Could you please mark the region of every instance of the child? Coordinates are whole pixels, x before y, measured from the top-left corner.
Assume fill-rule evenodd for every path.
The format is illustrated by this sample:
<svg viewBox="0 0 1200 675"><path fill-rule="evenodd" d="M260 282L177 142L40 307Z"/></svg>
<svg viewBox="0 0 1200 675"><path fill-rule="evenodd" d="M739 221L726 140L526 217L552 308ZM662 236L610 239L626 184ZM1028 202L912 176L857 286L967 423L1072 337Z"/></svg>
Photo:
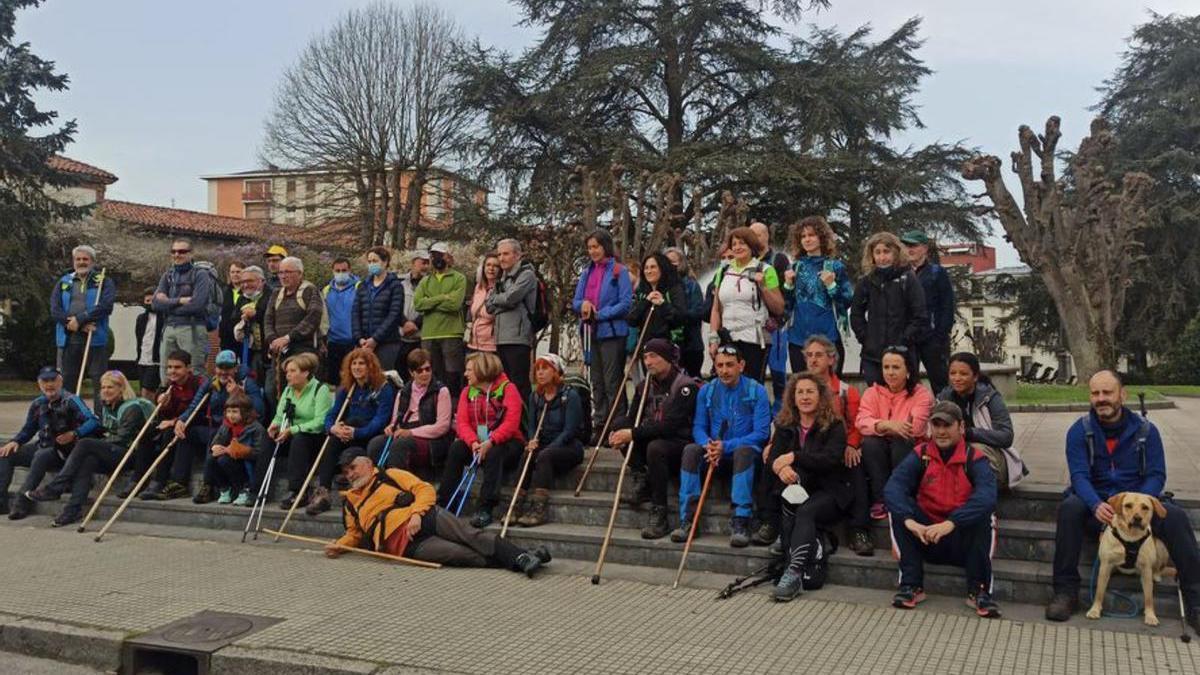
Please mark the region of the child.
<svg viewBox="0 0 1200 675"><path fill-rule="evenodd" d="M266 444L266 431L256 418L256 414L250 398L242 392L236 392L230 396L225 405L223 423L213 436L204 468L204 479L219 492L217 504L235 504L239 506L249 506L253 499L248 486L250 466L261 454Z"/></svg>

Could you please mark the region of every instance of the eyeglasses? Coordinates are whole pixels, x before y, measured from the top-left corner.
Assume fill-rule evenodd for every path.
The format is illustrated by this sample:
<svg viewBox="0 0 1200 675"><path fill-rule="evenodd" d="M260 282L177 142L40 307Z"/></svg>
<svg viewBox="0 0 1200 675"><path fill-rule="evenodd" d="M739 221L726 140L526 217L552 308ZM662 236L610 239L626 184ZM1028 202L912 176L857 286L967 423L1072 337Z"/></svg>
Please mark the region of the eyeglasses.
<svg viewBox="0 0 1200 675"><path fill-rule="evenodd" d="M171 249L171 255L182 255L190 253L192 249Z"/></svg>
<svg viewBox="0 0 1200 675"><path fill-rule="evenodd" d="M901 354L907 354L909 350L906 346L900 345L893 345L885 348L884 352L893 352Z"/></svg>
<svg viewBox="0 0 1200 675"><path fill-rule="evenodd" d="M433 370L432 369L431 365L427 364L422 366L414 368L410 368L410 372L415 374L425 372Z"/></svg>

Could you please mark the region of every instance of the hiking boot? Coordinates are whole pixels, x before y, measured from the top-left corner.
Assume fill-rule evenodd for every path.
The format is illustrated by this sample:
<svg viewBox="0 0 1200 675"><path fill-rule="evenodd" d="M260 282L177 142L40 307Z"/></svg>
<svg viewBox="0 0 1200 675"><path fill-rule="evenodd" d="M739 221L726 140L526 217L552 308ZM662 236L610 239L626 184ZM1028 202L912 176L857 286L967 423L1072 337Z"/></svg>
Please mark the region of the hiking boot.
<svg viewBox="0 0 1200 675"><path fill-rule="evenodd" d="M784 556L784 548L781 535L771 543L767 550L769 555L774 558L778 558Z"/></svg>
<svg viewBox="0 0 1200 675"><path fill-rule="evenodd" d="M253 502L253 498L250 492L249 488L243 488L233 502L234 506L250 506Z"/></svg>
<svg viewBox="0 0 1200 675"><path fill-rule="evenodd" d="M198 504L206 504L214 501L214 492L212 486L207 483L202 483L196 494L192 499L193 503Z"/></svg>
<svg viewBox="0 0 1200 675"><path fill-rule="evenodd" d="M692 527L692 521L689 517L689 519L681 521L678 527L670 532L669 536L671 541L675 543L682 543L686 542ZM701 536L701 527L697 525L695 537Z"/></svg>
<svg viewBox="0 0 1200 675"><path fill-rule="evenodd" d="M523 526L521 521L525 516L528 510L527 497L527 490L518 490L515 503L513 504L511 516L509 521L510 526L514 524Z"/></svg>
<svg viewBox="0 0 1200 675"><path fill-rule="evenodd" d="M145 501L155 500L160 499L159 495L163 489L163 484L156 480L151 480L142 490L138 495L138 498ZM128 492L126 492L126 496L128 496Z"/></svg>
<svg viewBox="0 0 1200 675"><path fill-rule="evenodd" d="M483 529L492 524L493 521L492 508L480 508L472 518L469 525L478 529Z"/></svg>
<svg viewBox="0 0 1200 675"><path fill-rule="evenodd" d="M65 527L81 521L83 516L81 507L69 505L62 510L55 518L51 524L53 528Z"/></svg>
<svg viewBox="0 0 1200 675"><path fill-rule="evenodd" d="M7 516L9 520L21 520L28 516L34 508L35 503L23 494L18 494L16 500Z"/></svg>
<svg viewBox="0 0 1200 675"><path fill-rule="evenodd" d="M660 539L665 536L667 536L670 531L667 514L667 506L653 505L650 510L647 523L641 532L642 539Z"/></svg>
<svg viewBox="0 0 1200 675"><path fill-rule="evenodd" d="M233 495L231 489L224 489L219 492L217 500L217 504L222 505L227 505L233 502Z"/></svg>
<svg viewBox="0 0 1200 675"><path fill-rule="evenodd" d="M538 487L534 492L529 504L524 513L517 522L521 527L533 527L541 525L545 523L547 519L547 508L549 497L549 491Z"/></svg>
<svg viewBox="0 0 1200 675"><path fill-rule="evenodd" d="M26 492L25 496L34 501L41 502L46 502L57 501L61 495L51 489L47 486L43 486L34 490Z"/></svg>
<svg viewBox="0 0 1200 675"><path fill-rule="evenodd" d="M870 557L874 555L874 544L869 534L865 529L859 528L854 528L851 533L849 547L854 553L860 556Z"/></svg>
<svg viewBox="0 0 1200 675"><path fill-rule="evenodd" d="M516 563L518 570L522 572L529 578L533 578L536 572L542 567L543 563L539 556L529 552L523 552L517 558Z"/></svg>
<svg viewBox="0 0 1200 675"><path fill-rule="evenodd" d="M164 501L190 497L190 491L188 487L182 483L173 480L167 482L157 498Z"/></svg>
<svg viewBox="0 0 1200 675"><path fill-rule="evenodd" d="M291 509L294 503L297 508L304 507L308 504L308 495L298 495L297 490L289 490L281 501L279 506L283 510L287 510Z"/></svg>
<svg viewBox="0 0 1200 675"><path fill-rule="evenodd" d="M742 548L748 546L750 542L749 519L744 517L733 517L731 520L731 529L730 546L736 548Z"/></svg>
<svg viewBox="0 0 1200 675"><path fill-rule="evenodd" d="M541 561L542 565L546 565L552 561L552 556L548 549L543 545L539 545L530 552Z"/></svg>
<svg viewBox="0 0 1200 675"><path fill-rule="evenodd" d="M783 573L773 591L772 596L774 601L779 602L789 602L802 594L803 590L803 583L801 575L790 568Z"/></svg>
<svg viewBox="0 0 1200 675"><path fill-rule="evenodd" d="M1001 613L998 605L992 598L986 588L981 586L979 590L968 594L966 600L967 606L975 610L977 615L983 618L1001 618Z"/></svg>
<svg viewBox="0 0 1200 675"><path fill-rule="evenodd" d="M762 522L754 532L749 542L757 546L769 546L778 536L778 528L770 522Z"/></svg>
<svg viewBox="0 0 1200 675"><path fill-rule="evenodd" d="M880 502L871 505L870 510L870 518L874 520L882 520L887 519L888 515L887 509L884 503Z"/></svg>
<svg viewBox="0 0 1200 675"><path fill-rule="evenodd" d="M903 585L894 596L892 604L894 608L903 609L912 609L925 600L926 596L922 588L918 586L908 585Z"/></svg>
<svg viewBox="0 0 1200 675"><path fill-rule="evenodd" d="M322 486L313 489L313 495L305 510L306 515L315 517L331 508L331 498L329 489Z"/></svg>
<svg viewBox="0 0 1200 675"><path fill-rule="evenodd" d="M651 502L651 488L649 484L647 472L643 471L631 471L631 479L634 487L632 496L624 501L637 510L648 508Z"/></svg>
<svg viewBox="0 0 1200 675"><path fill-rule="evenodd" d="M1074 613L1079 610L1077 593L1055 592L1051 600L1047 605L1045 611L1045 617L1047 620L1060 622L1069 620Z"/></svg>

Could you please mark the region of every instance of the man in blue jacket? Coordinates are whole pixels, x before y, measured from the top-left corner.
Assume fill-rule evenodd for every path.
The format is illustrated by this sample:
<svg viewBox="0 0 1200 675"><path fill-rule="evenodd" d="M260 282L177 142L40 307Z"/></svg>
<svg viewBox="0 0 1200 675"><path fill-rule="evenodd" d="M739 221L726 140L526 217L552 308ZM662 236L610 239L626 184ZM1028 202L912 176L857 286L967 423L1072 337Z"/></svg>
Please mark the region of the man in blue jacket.
<svg viewBox="0 0 1200 675"><path fill-rule="evenodd" d="M734 345L727 344L718 347L714 362L718 378L701 387L698 395L693 426L693 443L686 446L682 454L679 497L680 526L670 534L671 541L679 543L687 540L701 489L700 471L710 462L723 469L730 466L733 511L730 546L744 547L750 544L749 522L753 512L753 489L755 467L759 464L763 446L768 442L771 419L768 395L763 385L749 377L742 377L746 361Z"/></svg>
<svg viewBox="0 0 1200 675"><path fill-rule="evenodd" d="M950 334L955 322L955 301L953 284L945 268L929 260L930 239L924 232L913 230L901 235L901 242L905 245L909 262L923 289L930 323L922 335L916 338L920 361L923 364L933 392L941 392L948 384L948 373L950 350Z"/></svg>
<svg viewBox="0 0 1200 675"><path fill-rule="evenodd" d="M1115 494L1132 491L1160 498L1166 479L1166 467L1162 440L1156 427L1147 419L1136 414L1124 405L1127 394L1120 376L1111 370L1101 370L1089 380L1091 410L1069 428L1066 441L1066 455L1071 484L1058 510L1053 576L1054 594L1045 611L1046 619L1066 622L1078 608L1079 560L1085 531L1094 538L1111 522L1115 512L1106 500ZM1185 616L1192 629L1200 633L1200 553L1190 521L1185 511L1169 500L1163 500L1167 518L1154 517L1151 524L1153 534L1164 542L1176 569L1186 609Z"/></svg>
<svg viewBox="0 0 1200 675"><path fill-rule="evenodd" d="M73 389L79 380L83 356L89 338L91 344L87 376L91 379L94 392L94 410L100 410L99 378L108 368L108 325L116 295L115 283L104 272L95 270L96 252L91 246L81 245L72 250L73 271L62 276L52 290L49 303L51 316L55 323L55 331L58 365L62 369L65 385Z"/></svg>
<svg viewBox="0 0 1200 675"><path fill-rule="evenodd" d="M342 256L334 260L332 267L332 279L322 290L329 322L324 372L326 381L335 382L339 380L341 364L345 356L357 346L352 329L352 318L359 278L351 273L350 261Z"/></svg>
<svg viewBox="0 0 1200 675"><path fill-rule="evenodd" d="M151 308L163 318L165 325L160 347L161 381L167 381L166 363L168 355L178 349L190 354L192 369L198 374L203 372L209 351L208 340L208 306L214 280L210 273L193 263L193 247L189 239L177 239L172 242L170 252L173 265L161 277L153 298Z"/></svg>

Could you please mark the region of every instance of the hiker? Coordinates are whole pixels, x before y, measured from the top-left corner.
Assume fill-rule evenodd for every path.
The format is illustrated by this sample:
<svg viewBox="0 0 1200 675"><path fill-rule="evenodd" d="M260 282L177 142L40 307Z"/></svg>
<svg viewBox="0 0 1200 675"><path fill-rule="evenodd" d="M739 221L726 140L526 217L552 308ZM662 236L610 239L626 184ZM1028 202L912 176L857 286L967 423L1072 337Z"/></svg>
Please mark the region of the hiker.
<svg viewBox="0 0 1200 675"><path fill-rule="evenodd" d="M394 363L394 368L400 368L406 363L409 352L421 347L423 318L414 305L416 290L429 268L431 255L426 249L416 249L410 255L410 264L408 272L398 275L404 293L403 320L400 327L400 348Z"/></svg>
<svg viewBox="0 0 1200 675"><path fill-rule="evenodd" d="M134 458L137 476L144 475L157 456L186 425L186 411L198 402L196 392L208 387L208 378L198 374L192 369L191 356L187 351L177 350L166 355L166 389L158 396L159 410L153 443L141 443L135 453ZM138 496L142 500L171 500L191 496L190 486L191 472L191 448L177 442L166 458L159 464L149 482L145 484ZM122 499L129 494L124 490L119 495Z"/></svg>
<svg viewBox="0 0 1200 675"><path fill-rule="evenodd" d="M392 405L397 414L394 421L389 421L382 433L370 441L368 449L373 460L383 468L396 468L409 471L419 468L439 471L444 465L449 447L454 438L452 423L453 401L448 388L434 377L429 353L419 348L410 352L407 358L408 379L396 395L399 400ZM388 438L392 438L385 462L382 453Z"/></svg>
<svg viewBox="0 0 1200 675"><path fill-rule="evenodd" d="M888 347L882 353L883 383L871 385L862 395L855 423L862 435L861 458L869 486L869 496L859 495L864 501L869 498L870 519L881 520L888 516L884 502L884 488L890 474L913 450L914 446L927 436L927 422L934 400L931 392L919 383L916 373L909 368L908 351L903 347Z"/></svg>
<svg viewBox="0 0 1200 675"><path fill-rule="evenodd" d="M283 246L276 244L268 247L263 255L263 261L266 268L264 275L264 282L265 294L269 296L282 285L280 274L281 264L284 259L288 256L288 251Z"/></svg>
<svg viewBox="0 0 1200 675"><path fill-rule="evenodd" d="M463 370L465 366L463 309L466 290L466 277L452 267L453 257L447 244L439 242L430 247L430 259L433 270L423 278L417 286L414 307L423 317L421 346L429 355L435 377L449 388L451 396L457 396L462 387Z"/></svg>
<svg viewBox="0 0 1200 675"><path fill-rule="evenodd" d="M525 482L514 487L518 492L516 522L523 527L539 526L546 522L549 492L556 477L564 475L583 461L582 431L584 410L580 395L574 387L564 386L565 363L555 353L538 356L534 366L535 388L528 401L525 427L538 434L527 440L526 451L533 453L532 465ZM527 484L532 494L527 505L523 504Z"/></svg>
<svg viewBox="0 0 1200 675"><path fill-rule="evenodd" d="M516 239L504 239L498 243L496 249L501 270L500 277L485 301L485 307L494 318L497 349L497 355L503 365L503 371L519 391L517 398L518 402L527 398L530 391L530 352L535 339L531 317L536 305L539 283L533 267L529 262L522 259L522 247Z"/></svg>
<svg viewBox="0 0 1200 675"><path fill-rule="evenodd" d="M367 276L357 287L351 314L352 335L356 349L364 349L374 352L382 369L394 369L401 349L400 340L400 327L405 321L404 309L405 297L403 285L395 274L388 270L392 254L384 247L376 246L366 252ZM335 371L330 371L330 379L342 370L342 363L338 362Z"/></svg>
<svg viewBox="0 0 1200 675"><path fill-rule="evenodd" d="M588 332L590 339L590 369L592 389L592 428L599 434L610 412L615 407L615 415L623 415L626 408L626 393L621 387L626 363L627 339L631 328L625 318L631 314L633 288L629 270L617 260L611 235L601 229L588 234L585 241L587 255L590 261L581 275L574 292L573 309L580 318L580 330Z"/></svg>
<svg viewBox="0 0 1200 675"><path fill-rule="evenodd" d="M810 216L801 220L792 230L791 241L794 260L789 270L784 273L784 288L791 319L788 329L789 355L793 371L798 372L806 368L806 343L812 335L822 335L834 345L837 353L836 375L841 378L845 361L845 348L841 331L848 329L847 316L853 296L853 289L844 262L837 258L837 240L827 221L822 216Z"/></svg>
<svg viewBox="0 0 1200 675"><path fill-rule="evenodd" d="M300 507L309 504L309 494L299 494L305 478L325 437L325 420L334 403L328 387L317 378L319 359L314 352L305 352L287 358L283 365L285 384L274 417L267 429L268 437L274 442L287 445L288 465L288 490L280 503L280 509L289 510L297 500ZM286 285L288 279L286 274L283 278Z"/></svg>
<svg viewBox="0 0 1200 675"><path fill-rule="evenodd" d="M135 320L135 340L136 350L135 357L140 389L140 397L149 400L155 399L162 383L159 356L164 325L159 314L151 308L155 287L148 287L143 290L142 311Z"/></svg>
<svg viewBox="0 0 1200 675"><path fill-rule="evenodd" d="M223 425L227 399L235 393L244 393L250 399L258 417L265 415L265 406L261 390L246 368L239 364L236 354L228 349L219 353L215 360L214 376L203 385L197 389L189 405L180 415L175 425L174 434L179 440L172 470L173 475L190 477L193 457L199 456L206 459L214 436ZM217 498L211 485L203 481L192 500L197 504L209 503ZM184 424L207 393L208 397L204 409L193 418L190 425Z"/></svg>
<svg viewBox="0 0 1200 675"><path fill-rule="evenodd" d="M100 421L80 398L65 389L61 372L53 366L45 366L38 372L37 379L40 394L31 402L21 429L0 448L0 513L7 513L10 520L20 520L32 512L33 502L26 494L38 487L47 471L60 468L79 440L97 434L101 428ZM10 512L8 490L16 466L30 467Z"/></svg>
<svg viewBox="0 0 1200 675"><path fill-rule="evenodd" d="M346 531L335 543L341 546L359 548L452 566L471 567L501 567L533 577L539 568L552 560L544 546L531 552L518 547L494 533L471 528L435 503L435 489L408 471L376 468L363 449L354 447L344 450L338 461L351 488L343 493L343 521ZM344 550L335 545L327 545L324 553L331 558L340 556Z"/></svg>
<svg viewBox="0 0 1200 675"><path fill-rule="evenodd" d="M758 236L748 227L738 227L727 235L725 244L733 259L719 267L714 278L714 300L710 317L709 350L715 361L719 344L729 343L734 345L745 364L745 375L758 382L763 382L768 338L768 321L771 314L782 314L784 307L779 278L774 267L759 260L757 256L765 250Z"/></svg>
<svg viewBox="0 0 1200 675"><path fill-rule="evenodd" d="M494 287L500 274L499 259L496 253L490 252L483 255L476 273L476 280L469 309L469 323L467 346L469 352L485 351L495 353L497 349L495 327L495 317L486 309L486 298Z"/></svg>
<svg viewBox="0 0 1200 675"><path fill-rule="evenodd" d="M989 377L982 373L978 356L969 352L959 352L951 356L949 362L949 385L938 394L938 400L948 400L959 406L963 413L967 441L987 457L997 478L998 490L1004 492L1017 485L1028 472L1018 452L1013 448L1014 432L1011 416L1000 392L994 388Z"/></svg>
<svg viewBox="0 0 1200 675"><path fill-rule="evenodd" d="M193 260L193 247L191 241L186 239L175 239L171 245L172 267L160 277L152 302L152 308L165 321L159 354L162 370L159 375L163 381L167 379L167 355L177 351L184 351L190 355L189 364L198 374L202 372L209 350L207 321L209 300L213 293L214 278L210 270L201 269Z"/></svg>
<svg viewBox="0 0 1200 675"><path fill-rule="evenodd" d="M224 412L222 424L213 435L203 465L203 481L214 491L217 504L244 506L252 505L254 499L249 486L249 478L268 452L266 431L259 421L260 411L248 396L241 390L229 395L224 401Z"/></svg>
<svg viewBox="0 0 1200 675"><path fill-rule="evenodd" d="M936 247L925 233L919 230L911 230L902 234L900 239L905 248L909 264L921 285L925 301L928 320L916 342L917 352L930 383L932 391L941 392L948 384L948 360L950 352L950 335L955 323L955 301L953 284L946 269L930 259L930 246Z"/></svg>
<svg viewBox="0 0 1200 675"><path fill-rule="evenodd" d="M640 328L651 306L655 309L643 337L643 343L656 338L665 339L677 345L682 345L684 341L684 322L687 309L685 291L679 281L677 271L664 254L655 252L646 255L641 261L641 273L627 318L628 325ZM637 353L632 358L641 358Z"/></svg>
<svg viewBox="0 0 1200 675"><path fill-rule="evenodd" d="M241 277L246 266L241 261L230 261L227 267L226 283L221 290L222 297L220 319L218 331L219 337L219 350L227 350L238 351L241 345L234 335L233 328L240 318L238 309L241 293Z"/></svg>
<svg viewBox="0 0 1200 675"><path fill-rule="evenodd" d="M765 369L771 374L772 414L777 413L780 408L787 379L788 341L783 324L787 317L787 304L784 296L783 307L769 315L767 326L767 351ZM763 262L774 269L779 283L783 283L784 276L791 266L788 257L783 251L774 251L770 227L765 223L755 220L749 227L759 239L762 244L763 252L760 257ZM787 294L781 290L781 297Z"/></svg>
<svg viewBox="0 0 1200 675"><path fill-rule="evenodd" d="M942 400L933 407L929 420L932 438L921 443L898 464L884 490L895 552L900 568L900 587L893 600L893 607L910 610L924 600L923 578L925 562L964 567L968 604L982 618L997 618L1001 616L998 604L992 599L992 553L995 543L994 511L997 503L996 481L987 458L975 452L966 442L962 411L956 404Z"/></svg>
<svg viewBox="0 0 1200 675"><path fill-rule="evenodd" d="M273 291L266 305L266 311L263 321L264 339L271 364L266 370L265 390L268 399L273 404L279 400L283 386L279 372L289 358L300 354L317 352L319 336L324 320L324 303L317 288L303 278L304 266L300 258L286 257L279 264L280 287Z"/></svg>
<svg viewBox="0 0 1200 675"><path fill-rule="evenodd" d="M770 405L765 388L757 381L743 374L747 364L735 343L717 347L714 363L718 378L699 389L693 427L693 442L685 447L681 459L679 500L680 508L680 526L670 534L671 540L679 544L687 540L701 489L701 470L713 462L723 472L731 475L732 516L730 545L741 549L750 543L749 521L753 513L753 489L755 472L763 447L769 439ZM697 527L697 537L702 532L702 521Z"/></svg>
<svg viewBox="0 0 1200 675"><path fill-rule="evenodd" d="M820 376L806 371L791 376L787 384L780 413L776 419L776 434L767 459L770 472L784 487L779 496L781 503L780 543L786 566L773 592L774 600L787 602L802 594L805 574L814 575L813 565L822 564L828 552L820 549L828 544L818 541L818 529L831 527L848 513L853 501L853 493L849 471L845 465L846 430L834 407L835 396ZM792 486L801 486L801 492Z"/></svg>
<svg viewBox="0 0 1200 675"><path fill-rule="evenodd" d="M919 364L915 354L917 340L924 335L928 319L923 291L919 282L907 263L907 258L898 238L889 232L876 232L865 242L862 263L862 276L855 288L851 304L850 325L861 346L860 371L867 386L884 382L880 363L884 349L890 346L899 346L907 349L908 370L918 374Z"/></svg>
<svg viewBox="0 0 1200 675"><path fill-rule="evenodd" d="M331 280L322 290L329 326L326 343L326 350L323 371L327 379L332 379L340 373L345 356L356 347L353 330L353 315L360 279L352 273L349 259L340 256L333 261Z"/></svg>
<svg viewBox="0 0 1200 675"><path fill-rule="evenodd" d="M1163 493L1167 475L1162 439L1156 425L1126 407L1127 391L1119 374L1110 370L1100 370L1088 381L1091 409L1069 428L1066 438L1066 458L1071 484L1058 508L1053 567L1053 596L1045 610L1046 619L1053 621L1067 621L1078 608L1079 564L1084 535L1096 539L1103 526L1110 525L1115 513L1108 498L1123 492L1136 492L1160 499L1167 517L1154 516L1149 527L1153 535L1165 543L1172 563L1177 570L1187 625L1200 634L1200 556L1192 524L1186 512Z"/></svg>
<svg viewBox="0 0 1200 675"><path fill-rule="evenodd" d="M677 271L681 285L684 289L686 310L683 319L684 334L679 361L681 368L693 378L700 378L703 364L705 348L701 333L701 323L708 320L708 314L704 312L704 293L691 270L683 251L676 247L669 247L663 251Z"/></svg>
<svg viewBox="0 0 1200 675"><path fill-rule="evenodd" d="M62 370L65 385L73 390L79 381L85 347L90 343L86 375L91 380L94 391L94 410L100 410L99 377L108 369L109 320L116 297L116 284L104 271L95 269L96 251L92 246L80 245L72 250L73 270L60 278L51 293L49 305L51 317L55 324L55 335L58 367ZM79 395L83 392L72 392Z"/></svg>
<svg viewBox="0 0 1200 675"><path fill-rule="evenodd" d="M264 273L259 266L249 266L242 271L241 291L237 307L240 319L234 325L234 334L239 343L238 353L241 362L249 371L264 392L264 402L270 401L271 397L265 395L267 360L265 356L268 347L265 339L264 322L271 293L265 290Z"/></svg>
<svg viewBox="0 0 1200 675"><path fill-rule="evenodd" d="M467 385L460 394L455 420L457 437L450 446L438 491L438 503L446 507L474 457L484 477L478 495L477 510L471 521L472 526L483 529L493 522L493 509L499 500L499 489L504 471L514 468L526 441L521 429L522 417L522 403L519 391L502 370L502 363L497 355L480 351L468 358L466 364Z"/></svg>
<svg viewBox="0 0 1200 675"><path fill-rule="evenodd" d="M641 422L635 427L633 417L627 416L615 419L608 440L609 446L633 453L629 464L634 485L634 506L639 508L649 504L647 523L640 535L646 539L660 539L670 532L668 520L668 492L671 475L679 475L684 447L691 443L698 385L679 365L679 350L671 341L658 338L645 342L641 361L650 380L649 398L642 410ZM636 390L631 410L641 407L642 387Z"/></svg>

